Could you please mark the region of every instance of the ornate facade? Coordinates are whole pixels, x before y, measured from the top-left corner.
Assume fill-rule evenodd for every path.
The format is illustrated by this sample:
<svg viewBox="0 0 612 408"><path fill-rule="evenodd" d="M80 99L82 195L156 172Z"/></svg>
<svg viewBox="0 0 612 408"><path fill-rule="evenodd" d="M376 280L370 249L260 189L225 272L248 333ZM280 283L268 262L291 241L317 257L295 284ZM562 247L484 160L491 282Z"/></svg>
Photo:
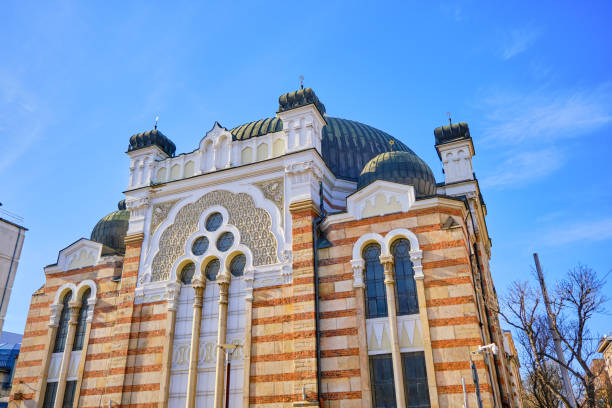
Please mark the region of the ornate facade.
<svg viewBox="0 0 612 408"><path fill-rule="evenodd" d="M497 303L489 262L491 245L485 221L486 209L472 168L473 144L466 124L455 124L435 129L435 145L445 171L445 180L437 183L428 165L403 143L378 129L353 121L331 117L310 88L280 96L276 117L248 123L229 130L216 123L193 152L176 155L173 142L156 129L132 136L127 153L130 158L128 185L119 210L101 219L89 239L81 239L59 252L58 263L45 267L46 283L32 297L11 398L22 407L41 408L121 406L126 407L446 407L475 406L479 394L484 407L519 407L512 393L512 369L506 353L491 354L491 342L504 351L504 335L492 307ZM475 385L471 361L479 383Z"/></svg>

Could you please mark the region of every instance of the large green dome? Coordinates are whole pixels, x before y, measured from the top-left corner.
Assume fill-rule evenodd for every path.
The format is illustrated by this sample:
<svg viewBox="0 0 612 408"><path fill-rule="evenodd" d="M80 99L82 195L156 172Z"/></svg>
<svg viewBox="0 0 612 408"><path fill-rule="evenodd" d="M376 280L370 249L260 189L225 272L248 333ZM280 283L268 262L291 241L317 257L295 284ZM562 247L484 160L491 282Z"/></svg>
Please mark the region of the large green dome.
<svg viewBox="0 0 612 408"><path fill-rule="evenodd" d="M362 170L367 162L379 154L393 150L407 152L414 154L406 145L385 132L365 124L355 121L327 116L324 117L327 123L322 132L322 156L324 161L337 178L357 181ZM243 140L264 135L282 130L282 121L278 118L269 118L244 124L230 130L234 140ZM393 146L390 145L389 141L393 141Z"/></svg>
<svg viewBox="0 0 612 408"><path fill-rule="evenodd" d="M128 228L130 213L125 208L125 201L123 200L119 202L117 211L111 213L100 219L92 231L90 239L93 241L100 243L122 254L125 254L125 245L124 241Z"/></svg>

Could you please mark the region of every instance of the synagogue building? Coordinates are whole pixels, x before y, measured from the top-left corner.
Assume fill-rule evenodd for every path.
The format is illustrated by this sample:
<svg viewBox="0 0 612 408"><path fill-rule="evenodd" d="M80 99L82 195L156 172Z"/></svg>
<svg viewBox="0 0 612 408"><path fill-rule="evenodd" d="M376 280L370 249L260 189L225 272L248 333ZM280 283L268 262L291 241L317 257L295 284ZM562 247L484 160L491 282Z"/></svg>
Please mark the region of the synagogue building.
<svg viewBox="0 0 612 408"><path fill-rule="evenodd" d="M60 250L56 262L44 268L45 283L32 297L12 387L11 405L30 408L99 407L153 408L236 407L445 407L477 407L477 397L485 408L521 408L515 350L509 346L496 313L497 298L490 268L491 242L485 219L487 210L471 163L475 150L467 123L455 123L433 129L433 141L445 178L437 181L431 169L410 147L383 131L356 121L331 116L310 87L280 96L276 115L228 129L216 122L191 152L176 154L173 141L156 128L129 138L125 193L118 209L101 219L90 234Z"/></svg>

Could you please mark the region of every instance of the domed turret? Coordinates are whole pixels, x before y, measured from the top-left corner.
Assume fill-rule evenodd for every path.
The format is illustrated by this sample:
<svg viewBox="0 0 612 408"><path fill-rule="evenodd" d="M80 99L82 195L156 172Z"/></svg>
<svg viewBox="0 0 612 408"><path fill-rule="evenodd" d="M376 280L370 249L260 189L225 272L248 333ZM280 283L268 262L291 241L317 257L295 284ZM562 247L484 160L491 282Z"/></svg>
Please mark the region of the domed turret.
<svg viewBox="0 0 612 408"><path fill-rule="evenodd" d="M428 196L436 194L436 183L434 175L428 165L413 152L395 151L379 154L368 162L363 169L359 177L358 184L358 189L361 189L377 180L381 180L414 186L416 197Z"/></svg>
<svg viewBox="0 0 612 408"><path fill-rule="evenodd" d="M174 155L176 148L175 144L159 130L155 129L152 130L136 134L130 137L130 143L129 141L128 152L155 145L157 146L169 156L171 157Z"/></svg>
<svg viewBox="0 0 612 408"><path fill-rule="evenodd" d="M125 200L121 200L118 204L118 210L107 215L100 220L93 229L90 238L91 240L102 244L122 254L125 253L125 245L124 241L128 227L130 214L126 209Z"/></svg>

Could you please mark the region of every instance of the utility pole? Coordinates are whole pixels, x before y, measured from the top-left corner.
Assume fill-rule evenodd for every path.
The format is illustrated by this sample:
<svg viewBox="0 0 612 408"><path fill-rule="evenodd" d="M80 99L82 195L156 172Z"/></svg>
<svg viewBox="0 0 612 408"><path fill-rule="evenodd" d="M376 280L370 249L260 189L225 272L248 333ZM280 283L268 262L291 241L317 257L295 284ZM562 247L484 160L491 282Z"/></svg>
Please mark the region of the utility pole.
<svg viewBox="0 0 612 408"><path fill-rule="evenodd" d="M547 313L549 326L553 339L558 361L560 362L559 367L561 371L563 382L563 391L565 396L569 401L572 408L576 408L577 404L575 398L571 385L569 374L567 368L567 364L562 350L561 343L557 330L556 324L556 320L551 309L550 302L540 263L539 258L537 253L534 253L533 255L544 301Z"/></svg>

